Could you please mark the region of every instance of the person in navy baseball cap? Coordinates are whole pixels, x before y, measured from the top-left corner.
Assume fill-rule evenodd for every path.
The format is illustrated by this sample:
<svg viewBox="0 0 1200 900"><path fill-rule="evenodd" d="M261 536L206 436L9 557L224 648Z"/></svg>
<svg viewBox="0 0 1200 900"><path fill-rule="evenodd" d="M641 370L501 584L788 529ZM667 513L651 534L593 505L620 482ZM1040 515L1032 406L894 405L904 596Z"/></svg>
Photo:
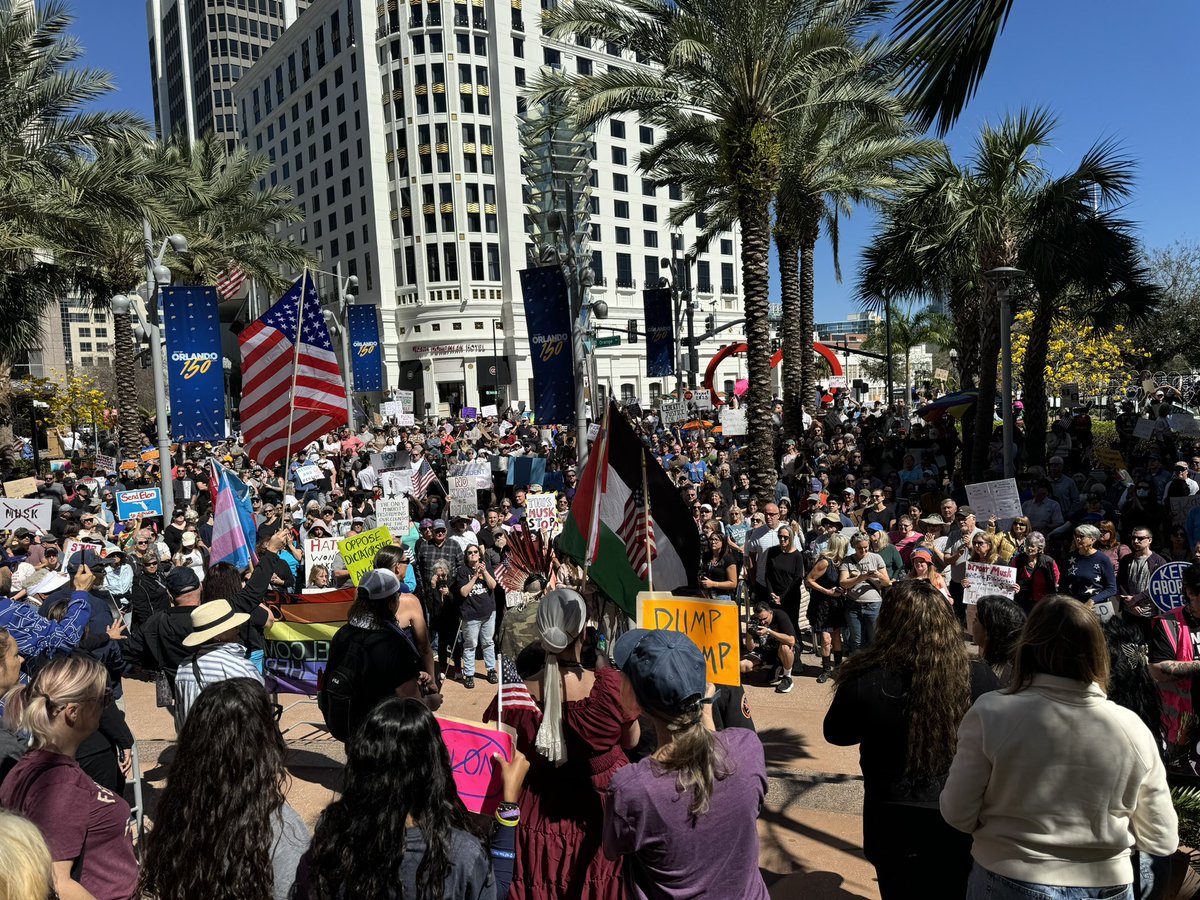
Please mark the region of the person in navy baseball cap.
<svg viewBox="0 0 1200 900"><path fill-rule="evenodd" d="M649 711L672 716L698 710L707 688L706 663L697 645L682 632L663 630L634 629L622 636L614 645L613 658L616 665L628 678L639 704Z"/></svg>

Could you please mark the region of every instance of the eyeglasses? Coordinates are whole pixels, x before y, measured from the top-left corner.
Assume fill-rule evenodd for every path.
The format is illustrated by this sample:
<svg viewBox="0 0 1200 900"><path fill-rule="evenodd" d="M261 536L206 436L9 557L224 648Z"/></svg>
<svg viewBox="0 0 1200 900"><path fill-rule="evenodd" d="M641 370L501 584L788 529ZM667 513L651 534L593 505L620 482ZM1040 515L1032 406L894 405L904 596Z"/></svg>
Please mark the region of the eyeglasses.
<svg viewBox="0 0 1200 900"><path fill-rule="evenodd" d="M1152 540L1150 535L1133 535L1132 540L1140 542Z"/></svg>
<svg viewBox="0 0 1200 900"><path fill-rule="evenodd" d="M1014 522L1012 525L1013 528L1021 528L1023 529L1029 527L1025 523L1019 522Z"/></svg>
<svg viewBox="0 0 1200 900"><path fill-rule="evenodd" d="M974 546L990 546L990 542L983 540L977 540L972 542Z"/></svg>
<svg viewBox="0 0 1200 900"><path fill-rule="evenodd" d="M145 540L137 540L139 541L135 541L135 545L139 546L143 546L148 545L149 542Z"/></svg>

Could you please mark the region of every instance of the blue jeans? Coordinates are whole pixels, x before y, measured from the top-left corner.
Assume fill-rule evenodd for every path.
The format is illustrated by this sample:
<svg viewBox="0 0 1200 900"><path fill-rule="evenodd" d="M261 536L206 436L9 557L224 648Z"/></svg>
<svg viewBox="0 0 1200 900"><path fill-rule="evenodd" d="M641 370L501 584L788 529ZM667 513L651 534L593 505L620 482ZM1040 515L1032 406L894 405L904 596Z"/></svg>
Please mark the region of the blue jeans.
<svg viewBox="0 0 1200 900"><path fill-rule="evenodd" d="M1070 887L1030 883L1004 877L986 870L976 862L973 866L968 882L966 900L1134 900L1132 885L1127 884L1104 887Z"/></svg>
<svg viewBox="0 0 1200 900"><path fill-rule="evenodd" d="M494 610L486 620L464 620L461 627L463 648L462 653L462 665L464 674L470 676L474 675L476 663L476 645L482 640L484 661L488 674L496 670L495 648L493 639L496 619L496 614Z"/></svg>
<svg viewBox="0 0 1200 900"><path fill-rule="evenodd" d="M874 638L881 604L880 602L862 603L849 600L846 604L846 616L848 628L848 638L845 648L847 656L852 655L870 645Z"/></svg>

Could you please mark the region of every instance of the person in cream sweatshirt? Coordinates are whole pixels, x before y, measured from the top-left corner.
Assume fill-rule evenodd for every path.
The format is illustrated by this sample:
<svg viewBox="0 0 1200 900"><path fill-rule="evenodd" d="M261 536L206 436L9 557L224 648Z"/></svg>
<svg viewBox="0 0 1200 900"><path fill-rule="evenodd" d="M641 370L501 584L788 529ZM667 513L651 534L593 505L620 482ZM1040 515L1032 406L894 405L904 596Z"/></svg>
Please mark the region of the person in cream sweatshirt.
<svg viewBox="0 0 1200 900"><path fill-rule="evenodd" d="M985 884L990 897L1016 896L1030 886L1095 888L1128 885L1134 880L1130 856L1133 848L1161 857L1178 849L1177 823L1156 738L1134 713L1107 700L1102 684L1107 684L1108 660L1103 634L1094 613L1076 600L1060 596L1044 599L1031 614L1018 647L1012 689L982 695L966 714L959 729L957 751L939 802L946 823L973 836L974 867L967 897L982 896Z"/></svg>

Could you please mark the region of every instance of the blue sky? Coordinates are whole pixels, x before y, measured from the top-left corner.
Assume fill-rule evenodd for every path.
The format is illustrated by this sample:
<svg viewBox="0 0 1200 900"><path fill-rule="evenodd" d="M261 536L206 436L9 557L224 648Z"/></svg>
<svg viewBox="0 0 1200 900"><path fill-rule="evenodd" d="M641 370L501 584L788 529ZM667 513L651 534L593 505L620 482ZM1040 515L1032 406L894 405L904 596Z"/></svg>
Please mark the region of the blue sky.
<svg viewBox="0 0 1200 900"><path fill-rule="evenodd" d="M1126 214L1140 226L1144 244L1154 249L1178 240L1200 240L1200 181L1196 176L1196 151L1200 138L1194 95L1200 77L1195 36L1200 35L1200 4L1192 0L1146 0L1132 5L1126 0L1019 0L994 52L980 90L947 140L958 157L967 149L980 124L1025 106L1044 105L1055 112L1059 121L1054 148L1046 153L1046 165L1054 172L1068 171L1098 139L1115 138L1139 164L1136 195ZM130 108L152 119L144 0L74 0L75 32L85 47L87 63L113 72L118 88L101 105ZM833 273L832 254L824 241L818 249L816 280L817 321L832 321L856 309L851 292L860 249L869 238L873 217L861 210L842 229L842 266L847 282L838 285Z"/></svg>

